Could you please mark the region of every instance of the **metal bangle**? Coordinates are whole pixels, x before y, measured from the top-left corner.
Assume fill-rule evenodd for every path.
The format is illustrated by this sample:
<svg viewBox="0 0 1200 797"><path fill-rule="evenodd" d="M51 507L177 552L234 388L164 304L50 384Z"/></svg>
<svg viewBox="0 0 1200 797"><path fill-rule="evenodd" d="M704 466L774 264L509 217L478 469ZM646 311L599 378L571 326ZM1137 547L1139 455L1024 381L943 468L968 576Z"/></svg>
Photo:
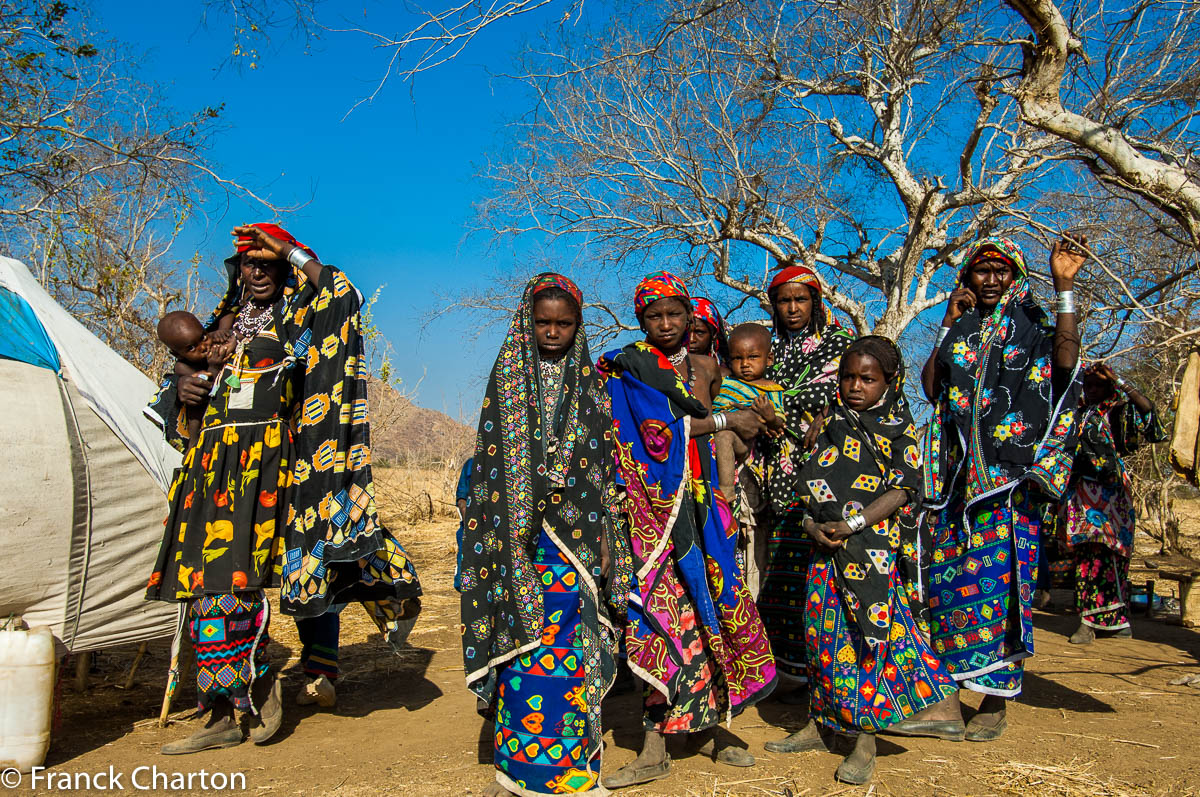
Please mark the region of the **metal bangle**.
<svg viewBox="0 0 1200 797"><path fill-rule="evenodd" d="M1118 377L1115 383L1117 387L1123 391L1128 392L1133 386L1129 381L1122 377Z"/></svg>
<svg viewBox="0 0 1200 797"><path fill-rule="evenodd" d="M725 430L728 424L728 419L725 413L721 412L713 416L714 424L714 432L719 432Z"/></svg>
<svg viewBox="0 0 1200 797"><path fill-rule="evenodd" d="M294 246L287 256L287 261L293 266L298 269L302 269L309 261L313 259L306 251L299 246Z"/></svg>
<svg viewBox="0 0 1200 797"><path fill-rule="evenodd" d="M850 516L846 521L851 531L857 533L866 527L866 523L865 516L858 514Z"/></svg>
<svg viewBox="0 0 1200 797"><path fill-rule="evenodd" d="M1057 295L1056 310L1057 314L1074 314L1076 311L1073 291L1061 291Z"/></svg>
<svg viewBox="0 0 1200 797"><path fill-rule="evenodd" d="M937 335L935 344L935 348L939 348L947 337L950 331L950 327L941 326Z"/></svg>

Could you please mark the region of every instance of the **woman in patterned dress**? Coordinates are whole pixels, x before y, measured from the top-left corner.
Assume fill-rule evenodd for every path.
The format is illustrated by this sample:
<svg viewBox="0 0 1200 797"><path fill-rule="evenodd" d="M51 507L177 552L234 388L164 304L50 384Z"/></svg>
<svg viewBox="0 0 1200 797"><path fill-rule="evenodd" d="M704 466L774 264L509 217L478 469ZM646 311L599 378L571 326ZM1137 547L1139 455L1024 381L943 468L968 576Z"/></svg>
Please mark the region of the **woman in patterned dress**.
<svg viewBox="0 0 1200 797"><path fill-rule="evenodd" d="M1075 445L1079 342L1072 293L1075 276L1087 257L1075 242L1064 239L1054 246L1049 263L1058 297L1056 322L1052 324L1033 296L1023 254L1011 240L989 237L976 243L967 254L955 290L951 293L937 344L922 372L924 393L935 405L925 445L927 516L934 537L928 596L933 649L962 687L985 694L979 710L964 728L960 713L938 707L891 727L890 732L977 741L997 740L1006 728L1005 701L1021 693L1024 658L1033 655L1032 596L1036 575L1040 529L1051 504L1060 499L1067 485Z"/></svg>
<svg viewBox="0 0 1200 797"><path fill-rule="evenodd" d="M1065 517L1063 546L1073 559L1076 603L1082 622L1069 641L1075 645L1094 642L1097 631L1123 637L1132 636L1129 620L1129 588L1128 573L1136 519L1130 477L1122 458L1134 452L1142 442L1160 442L1167 438L1152 402L1127 381L1117 376L1110 367L1100 362L1090 367L1084 376L1079 439L1067 495L1063 505Z"/></svg>
<svg viewBox="0 0 1200 797"><path fill-rule="evenodd" d="M667 734L690 734L700 752L733 766L752 766L756 760L739 742L715 727L725 718L743 710L769 694L775 683L775 668L764 629L735 558L739 530L718 488L711 433L727 427L749 441L764 427L754 409L712 414L709 406L722 381L716 361L705 355L689 353L686 343L693 311L684 282L666 271L644 277L635 290L634 309L647 338L604 355L599 362L612 403L618 477L625 493L624 509L628 524L635 574L624 637L630 670L644 682L643 746L636 759L602 781L606 788L622 788L666 777L672 764L666 749Z"/></svg>
<svg viewBox="0 0 1200 797"><path fill-rule="evenodd" d="M357 292L339 269L322 264L313 252L274 224L235 227L238 252L226 261L231 287L208 323L208 329L232 327L235 347L228 362L207 381L191 376L165 386L151 407L161 418L168 441L182 449L187 436L184 402L208 399L198 440L188 449L168 493L170 509L156 567L149 580L147 598L186 604L186 626L196 651L199 709L210 714L206 726L187 738L164 746L164 754L179 754L240 744L243 734L234 720L234 708L257 715L249 733L256 744L267 742L281 722L280 685L263 659L271 611L263 590L279 584L284 614L315 618L360 600L390 643L401 646L419 611L420 586L403 549L377 521L371 472L365 374Z"/></svg>
<svg viewBox="0 0 1200 797"><path fill-rule="evenodd" d="M545 273L530 280L493 368L480 417L462 542L461 589L462 642L467 686L478 696L495 723L494 783L484 792L490 796L600 792L601 701L614 680L617 633L631 574L631 562L620 519L614 477L609 402L589 353L581 321L582 296L575 284L562 275Z"/></svg>
<svg viewBox="0 0 1200 797"><path fill-rule="evenodd" d="M805 649L803 610L812 540L803 532L804 511L796 478L803 441L813 421L831 402L837 389L837 375L841 355L855 338L837 323L823 301L821 284L815 272L803 266L791 266L780 270L767 288L773 311L774 339L773 343L774 365L768 376L785 388L784 404L788 434L778 442L777 466L768 485L769 511L762 524L771 531L767 543L765 572L757 602L775 655L785 703L804 703L802 690L808 679ZM773 743L773 752L787 752L776 748L780 743Z"/></svg>
<svg viewBox="0 0 1200 797"><path fill-rule="evenodd" d="M810 565L804 618L811 674L809 724L779 745L792 753L826 746L819 729L854 738L854 750L837 769L837 779L856 785L869 781L875 768L875 733L958 693L955 680L932 653L914 617L899 559L905 537L915 532L915 523L900 521L919 504L922 489L920 445L904 392L904 372L900 350L886 338L868 335L854 342L841 357L838 393L830 414L822 420L815 447L807 454L799 476L807 511L805 530L817 543Z"/></svg>

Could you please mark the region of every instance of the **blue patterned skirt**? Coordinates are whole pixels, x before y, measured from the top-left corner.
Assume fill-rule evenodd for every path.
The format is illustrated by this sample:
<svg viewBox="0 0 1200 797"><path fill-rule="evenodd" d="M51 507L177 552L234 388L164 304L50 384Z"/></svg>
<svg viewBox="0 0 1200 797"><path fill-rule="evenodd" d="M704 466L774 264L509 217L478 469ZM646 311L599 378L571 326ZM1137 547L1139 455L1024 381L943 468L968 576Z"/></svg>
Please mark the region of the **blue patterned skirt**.
<svg viewBox="0 0 1200 797"><path fill-rule="evenodd" d="M1024 659L1034 654L1031 598L1036 580L1039 534L1043 519L1039 507L1030 499L1028 490L1022 486L977 503L968 510L965 529L962 500L953 501L944 509L932 515L934 545L929 598L933 650L963 687L987 694L1013 698L1021 693Z"/></svg>
<svg viewBox="0 0 1200 797"><path fill-rule="evenodd" d="M932 651L917 627L904 585L896 569L892 567L890 596L892 624L887 645L877 650L864 642L852 618L844 611L830 556L816 553L810 566L808 584L809 597L805 615L810 673L810 718L841 733L877 732L953 695L958 689L956 682Z"/></svg>
<svg viewBox="0 0 1200 797"><path fill-rule="evenodd" d="M533 562L541 578L544 622L541 645L512 660L498 675L494 757L498 783L518 795L569 794L598 790L600 746L589 741L583 649L580 640L580 601L577 572L543 531Z"/></svg>

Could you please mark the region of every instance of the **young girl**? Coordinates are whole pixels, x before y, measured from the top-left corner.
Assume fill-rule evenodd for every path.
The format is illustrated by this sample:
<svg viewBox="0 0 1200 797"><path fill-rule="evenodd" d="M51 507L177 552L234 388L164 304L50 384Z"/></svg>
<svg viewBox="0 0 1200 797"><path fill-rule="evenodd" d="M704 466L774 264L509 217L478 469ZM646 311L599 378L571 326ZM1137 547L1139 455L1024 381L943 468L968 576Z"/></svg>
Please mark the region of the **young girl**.
<svg viewBox="0 0 1200 797"><path fill-rule="evenodd" d="M816 445L800 469L801 496L807 507L805 530L817 544L808 572L805 629L810 682L810 724L787 739L767 746L791 753L825 746L816 722L831 732L856 737L854 750L837 769L838 780L859 785L871 779L875 763L875 733L924 709L956 695L958 687L918 631L896 559L902 544L900 516L919 493L921 481L919 442L905 397L901 355L894 343L880 336L866 336L849 345L839 365L839 388L831 414L824 420Z"/></svg>

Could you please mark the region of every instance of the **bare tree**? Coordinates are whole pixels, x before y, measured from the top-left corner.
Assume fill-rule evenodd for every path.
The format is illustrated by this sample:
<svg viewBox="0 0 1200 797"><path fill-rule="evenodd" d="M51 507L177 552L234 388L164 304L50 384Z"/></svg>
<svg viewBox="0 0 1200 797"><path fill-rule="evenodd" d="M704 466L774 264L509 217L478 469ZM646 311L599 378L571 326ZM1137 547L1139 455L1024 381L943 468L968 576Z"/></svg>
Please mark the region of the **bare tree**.
<svg viewBox="0 0 1200 797"><path fill-rule="evenodd" d="M209 108L182 118L157 97L156 90L136 79L136 65L118 43L105 41L65 4L43 0L0 0L0 173L0 238L10 253L28 262L49 292L115 349L151 374L161 367L164 354L154 345L153 324L167 307L191 309L201 284L194 258L177 258L172 247L186 220L195 213L208 188L256 198L252 192L219 176L206 160L206 148L221 109Z"/></svg>
<svg viewBox="0 0 1200 797"><path fill-rule="evenodd" d="M1115 9L1101 4L1078 4L1073 26L1052 0L1006 0L1034 32L1034 40L1022 42L1023 64L1014 93L1026 122L1073 145L1072 156L1082 162L1100 183L1137 197L1177 221L1193 245L1200 245L1200 176L1195 159L1200 134L1196 126L1197 112L1196 97L1200 84L1200 2L1139 2Z"/></svg>
<svg viewBox="0 0 1200 797"><path fill-rule="evenodd" d="M611 25L592 33L573 30L530 55L519 74L535 100L535 109L513 123L519 139L513 152L487 172L498 186L497 197L481 208L487 225L498 231L582 235L607 270L636 267L648 257L668 255L730 288L761 298L769 266L797 262L819 267L830 277L832 301L861 329L896 335L945 296L936 276L975 236L997 227L1025 189L1053 164L1052 137L1021 126L1015 106L996 86L1004 52L988 43L989 18L968 2L858 3L834 1L802 3L730 2L697 8L680 2L642 3L613 12ZM748 247L766 257L753 272L737 268ZM947 151L956 170L946 175Z"/></svg>

